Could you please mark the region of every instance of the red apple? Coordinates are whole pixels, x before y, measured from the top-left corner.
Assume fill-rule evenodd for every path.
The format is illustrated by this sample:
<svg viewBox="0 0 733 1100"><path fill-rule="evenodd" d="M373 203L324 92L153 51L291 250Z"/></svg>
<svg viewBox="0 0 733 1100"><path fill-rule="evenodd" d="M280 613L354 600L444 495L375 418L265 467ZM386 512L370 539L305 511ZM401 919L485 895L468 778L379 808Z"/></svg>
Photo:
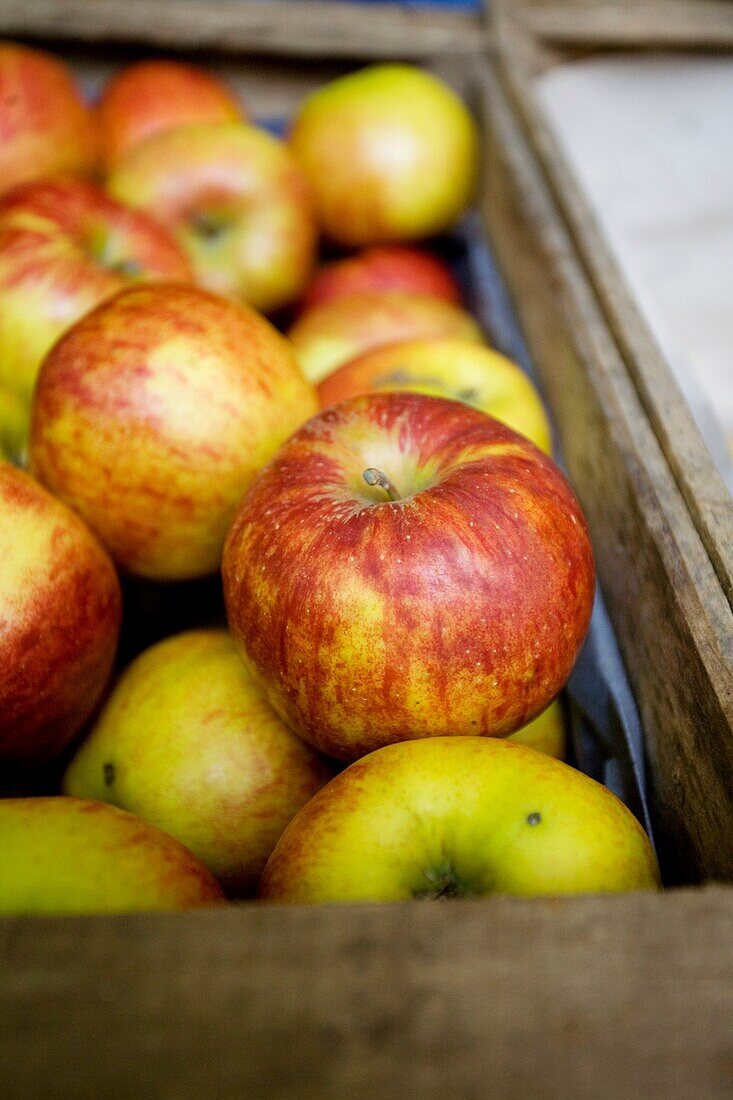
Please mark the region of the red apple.
<svg viewBox="0 0 733 1100"><path fill-rule="evenodd" d="M301 315L289 329L288 336L295 349L305 376L315 383L320 382L344 363L379 346L401 341L420 339L455 338L477 342L483 342L483 335L476 321L464 310L455 304L423 294L361 292L331 300L316 306Z"/></svg>
<svg viewBox="0 0 733 1100"><path fill-rule="evenodd" d="M193 124L158 133L129 151L113 169L107 182L111 195L151 214L173 232L192 260L198 282L210 290L245 302L270 313L297 298L309 280L314 262L317 232L311 197L305 178L284 142L258 128L242 123Z"/></svg>
<svg viewBox="0 0 733 1100"><path fill-rule="evenodd" d="M199 577L218 569L225 536L238 502L254 476L292 431L318 407L315 393L302 376L287 341L257 312L191 286L151 284L125 290L87 315L59 340L43 363L34 398L29 451L31 468L52 491L77 509L124 569L151 579L169 580Z"/></svg>
<svg viewBox="0 0 733 1100"><path fill-rule="evenodd" d="M565 764L524 746L496 739L457 737L389 745L352 764L316 795L295 817L274 849L261 880L260 896L267 900L292 903L388 901L504 895L531 896L653 890L659 887L659 869L650 841L629 809L604 786Z"/></svg>
<svg viewBox="0 0 733 1100"><path fill-rule="evenodd" d="M5 462L0 462L0 751L0 762L39 765L59 754L93 712L106 685L116 650L121 616L121 597L118 578L110 558L81 520L29 476Z"/></svg>
<svg viewBox="0 0 733 1100"><path fill-rule="evenodd" d="M422 339L391 344L373 349L349 361L322 380L318 387L319 398L323 407L375 390L386 391L407 390L451 398L471 404L525 435L544 451L550 454L552 441L551 427L540 396L529 378L519 366L493 349L461 339Z"/></svg>
<svg viewBox="0 0 733 1100"><path fill-rule="evenodd" d="M313 188L321 224L326 234L337 243L353 246L417 239L439 233L454 222L472 198L477 172L477 131L467 107L447 85L429 73L412 66L380 63L339 78L311 93L296 115L290 138L291 146Z"/></svg>
<svg viewBox="0 0 733 1100"><path fill-rule="evenodd" d="M245 120L246 116L237 99L224 83L207 71L194 65L175 60L151 59L123 67L107 84L99 101L97 113L102 161L108 170L132 147L155 133L190 123L214 123Z"/></svg>
<svg viewBox="0 0 733 1100"><path fill-rule="evenodd" d="M557 694L569 676L588 626L594 594L594 565L587 529L578 503L558 467L529 441L468 405L415 393L386 393L363 396L327 409L307 423L284 445L242 501L228 537L223 560L224 593L230 625L244 659L287 724L317 748L341 759L353 759L387 743L414 738L470 733L503 736L537 715Z"/></svg>
<svg viewBox="0 0 733 1100"><path fill-rule="evenodd" d="M58 181L40 181L21 186L0 200L0 383L29 402L42 358L62 333L91 308L133 282L152 279L191 280L192 272L187 258L168 232L147 216L118 204L90 182L69 179Z"/></svg>
<svg viewBox="0 0 733 1100"><path fill-rule="evenodd" d="M83 102L69 69L59 60L44 51L9 42L0 42L0 195L23 182L47 176L71 173L91 174L96 158L96 135L92 115Z"/></svg>
<svg viewBox="0 0 733 1100"><path fill-rule="evenodd" d="M460 288L448 265L425 248L392 245L371 247L351 256L326 263L317 271L300 303L300 313L328 301L356 293L400 291L406 293L430 295L457 304L461 302Z"/></svg>

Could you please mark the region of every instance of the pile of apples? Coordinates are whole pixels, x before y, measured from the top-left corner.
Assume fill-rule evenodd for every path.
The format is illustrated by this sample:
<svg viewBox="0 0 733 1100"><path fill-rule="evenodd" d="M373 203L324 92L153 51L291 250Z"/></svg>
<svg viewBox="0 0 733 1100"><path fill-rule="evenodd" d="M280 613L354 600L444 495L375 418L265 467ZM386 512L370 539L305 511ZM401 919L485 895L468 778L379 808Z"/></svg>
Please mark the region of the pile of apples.
<svg viewBox="0 0 733 1100"><path fill-rule="evenodd" d="M449 267L425 242L449 229L472 199L479 162L475 123L457 95L432 75L406 65L373 65L316 90L298 109L284 141L258 127L216 75L176 61L145 61L119 70L90 107L63 62L39 50L0 43L0 588L0 760L6 797L0 799L0 912L63 913L182 908L246 897L305 902L654 889L660 881L653 851L639 823L609 791L563 762L564 733L558 699L588 629L594 592L593 554L580 505L550 456L550 429L541 401L524 372L486 344ZM131 583L160 587L185 602L188 582L221 574L227 625L185 629L147 648L124 667L118 649ZM50 765L59 782L53 794L28 794L34 776Z"/></svg>

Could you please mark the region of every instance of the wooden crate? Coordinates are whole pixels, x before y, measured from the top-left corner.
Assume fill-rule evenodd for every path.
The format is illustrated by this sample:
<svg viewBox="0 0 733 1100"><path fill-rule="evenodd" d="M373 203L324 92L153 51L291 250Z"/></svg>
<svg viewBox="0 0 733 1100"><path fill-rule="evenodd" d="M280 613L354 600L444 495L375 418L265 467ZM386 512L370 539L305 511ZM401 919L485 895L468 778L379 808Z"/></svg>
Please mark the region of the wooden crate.
<svg viewBox="0 0 733 1100"><path fill-rule="evenodd" d="M656 895L523 901L510 899L356 907L280 908L257 903L182 915L0 920L0 1093L3 1097L54 1096L453 1097L723 1097L730 1086L731 888L723 885L687 886ZM567 461L592 529L600 574L646 729L666 876L671 883L731 878L732 852L730 607L694 492L687 491L635 372L648 367L625 342L638 331L615 322L574 226L518 102L516 87L541 44L536 25L521 35L499 22L493 61L486 61L479 21L402 12L340 11L331 5L157 0L6 0L0 8L0 33L47 42L94 72L140 48L173 49L219 58L244 89L253 111L266 115L288 111L309 87L367 57L405 57L429 62L470 94L485 136L481 209L562 436Z"/></svg>
<svg viewBox="0 0 733 1100"><path fill-rule="evenodd" d="M558 417L573 478L593 519L609 537L595 543L609 606L644 722L663 861L684 878L732 876L733 832L727 816L733 781L733 499L713 463L673 375L640 314L533 92L533 75L578 54L618 48L645 50L672 48L729 50L733 44L733 7L727 4L688 2L604 5L588 0L559 4L499 2L493 25L493 69L487 77L487 125L495 143L485 206L488 226L527 331L536 333L533 346ZM556 366L569 353L583 358L581 392L567 393L567 366ZM543 257L556 273L566 305L562 319L541 270ZM588 449L581 421L599 438L598 417L607 425L609 451ZM614 455L624 451L635 457L623 469L615 468ZM611 506L617 519L608 525L595 514ZM626 531L616 526L627 502ZM533 293L526 293L535 273Z"/></svg>

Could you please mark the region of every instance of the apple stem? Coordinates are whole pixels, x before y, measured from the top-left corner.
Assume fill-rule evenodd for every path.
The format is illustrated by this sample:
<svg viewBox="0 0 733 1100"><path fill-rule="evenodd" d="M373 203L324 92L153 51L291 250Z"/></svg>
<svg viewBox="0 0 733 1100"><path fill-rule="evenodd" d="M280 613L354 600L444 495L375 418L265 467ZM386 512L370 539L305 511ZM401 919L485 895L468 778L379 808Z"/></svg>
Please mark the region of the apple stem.
<svg viewBox="0 0 733 1100"><path fill-rule="evenodd" d="M371 486L377 485L385 491L391 501L398 501L402 498L394 485L388 477L378 468L371 467L364 470L362 475L366 483Z"/></svg>

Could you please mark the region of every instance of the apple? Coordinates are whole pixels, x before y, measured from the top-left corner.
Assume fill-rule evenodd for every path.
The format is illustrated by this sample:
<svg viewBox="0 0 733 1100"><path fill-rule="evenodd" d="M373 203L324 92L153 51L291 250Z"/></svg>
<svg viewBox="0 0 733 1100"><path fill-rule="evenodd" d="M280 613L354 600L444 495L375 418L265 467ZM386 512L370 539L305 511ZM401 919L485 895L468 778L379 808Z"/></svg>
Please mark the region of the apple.
<svg viewBox="0 0 733 1100"><path fill-rule="evenodd" d="M88 738L82 743L64 775L64 793L109 802L131 812L180 840L214 873L230 894L252 895L273 846L292 817L333 774L334 769L282 724L245 668L226 630L194 630L166 639L137 657L122 675Z"/></svg>
<svg viewBox="0 0 733 1100"><path fill-rule="evenodd" d="M515 743L477 737L455 737L403 742L381 748L347 768L319 792L292 820L269 859L260 884L260 898L291 903L394 901L422 898L479 897L496 894L531 896L653 890L659 887L659 873L652 845L631 811L605 787L562 762Z"/></svg>
<svg viewBox="0 0 733 1100"><path fill-rule="evenodd" d="M372 292L356 293L325 302L300 315L288 331L288 337L295 348L303 373L314 383L318 383L346 362L376 347L400 341L419 339L457 338L478 343L484 341L481 329L469 313L457 305L423 294Z"/></svg>
<svg viewBox="0 0 733 1100"><path fill-rule="evenodd" d="M45 51L5 41L0 43L0 195L21 183L47 176L66 174L90 174L96 166L96 133L92 114L83 102L70 71L65 64Z"/></svg>
<svg viewBox="0 0 733 1100"><path fill-rule="evenodd" d="M191 258L198 283L212 291L244 301L265 312L271 312L295 300L310 280L315 257L317 230L310 192L306 180L284 142L264 131L243 123L193 124L158 133L129 151L112 170L106 183L112 196L149 213L172 231Z"/></svg>
<svg viewBox="0 0 733 1100"><path fill-rule="evenodd" d="M528 438L548 454L552 448L551 427L540 397L528 376L513 362L493 349L460 339L423 339L397 343L371 350L345 364L322 380L318 387L319 399L324 407L373 390L386 391L408 390L452 398L472 405L493 416Z"/></svg>
<svg viewBox="0 0 733 1100"><path fill-rule="evenodd" d="M353 255L331 261L321 266L312 279L300 303L300 313L319 304L356 293L401 291L405 293L424 294L458 304L462 301L460 288L448 265L427 249L402 245L372 246Z"/></svg>
<svg viewBox="0 0 733 1100"><path fill-rule="evenodd" d="M107 170L131 148L155 133L190 123L216 123L244 120L246 116L236 97L222 81L204 69L181 61L165 59L148 59L124 67L115 74L105 87L97 107L101 159Z"/></svg>
<svg viewBox="0 0 733 1100"><path fill-rule="evenodd" d="M101 301L134 282L152 279L192 280L192 270L185 255L167 231L145 215L121 206L88 181L67 179L56 181L40 181L20 186L0 200L0 383L29 403L40 364L47 351L71 324Z"/></svg>
<svg viewBox="0 0 733 1100"><path fill-rule="evenodd" d="M349 761L389 742L440 735L474 734L504 736L532 719L557 695L571 671L589 623L594 593L594 567L589 537L580 507L560 470L530 442L487 415L464 404L415 393L375 393L328 408L303 426L282 448L252 486L237 511L224 551L223 578L228 620L243 657L283 720L308 742L329 755Z"/></svg>
<svg viewBox="0 0 733 1100"><path fill-rule="evenodd" d="M24 463L26 454L29 420L29 412L27 406L13 393L0 385L0 460L7 459L20 466Z"/></svg>
<svg viewBox="0 0 733 1100"><path fill-rule="evenodd" d="M30 468L51 490L81 514L125 571L155 580L183 580L206 575L218 569L225 536L239 500L258 471L296 427L318 407L314 391L302 377L290 346L271 324L250 308L221 299L191 285L150 284L126 289L85 316L57 342L42 365L33 403L29 449Z"/></svg>
<svg viewBox="0 0 733 1100"><path fill-rule="evenodd" d="M561 760L565 760L566 750L566 734L564 716L560 700L556 700L537 717L508 736L507 740L515 741Z"/></svg>
<svg viewBox="0 0 733 1100"><path fill-rule="evenodd" d="M57 796L0 799L0 913L12 915L61 915L102 914L159 910L180 910L223 903L224 895L214 876L179 842L127 812L99 802Z"/></svg>
<svg viewBox="0 0 733 1100"><path fill-rule="evenodd" d="M475 123L464 103L445 83L422 69L404 64L376 64L334 80L308 95L295 116L289 143L311 183L322 228L333 242L353 246L412 240L437 234L453 224L472 198L477 178L478 146Z"/></svg>
<svg viewBox="0 0 733 1100"><path fill-rule="evenodd" d="M6 462L0 462L0 751L0 764L40 765L58 755L92 714L106 685L114 660L121 620L121 598L118 578L110 558L81 520L28 475Z"/></svg>

